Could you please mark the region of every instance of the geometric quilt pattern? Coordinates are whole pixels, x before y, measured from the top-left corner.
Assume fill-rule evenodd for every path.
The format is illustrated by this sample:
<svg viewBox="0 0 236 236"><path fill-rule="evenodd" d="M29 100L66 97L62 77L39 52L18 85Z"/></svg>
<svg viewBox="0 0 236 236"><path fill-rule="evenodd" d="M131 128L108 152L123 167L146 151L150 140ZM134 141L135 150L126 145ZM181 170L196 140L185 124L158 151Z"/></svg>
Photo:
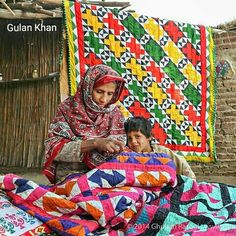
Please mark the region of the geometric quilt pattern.
<svg viewBox="0 0 236 236"><path fill-rule="evenodd" d="M69 175L62 183L50 186L41 186L32 181L12 174L0 175L0 190L9 198L8 202L4 201L1 205L1 222L4 228L0 228L0 235L52 235L73 236L86 236L91 235L102 236L167 235L179 236L184 235L215 235L219 236L236 235L236 187L229 185L218 183L197 182L188 177L176 174L174 162L164 154L158 153L147 154L131 153L120 153L116 158L110 160L82 175L76 174ZM23 234L13 233L13 224L19 229L22 225L22 217L29 222L40 221L53 232L49 234L44 231L31 231ZM9 208L10 204L21 211L20 215L9 210L4 215L4 209ZM26 217L26 213L32 215Z"/></svg>
<svg viewBox="0 0 236 236"><path fill-rule="evenodd" d="M133 220L142 207L147 205L146 220L147 223L151 220L154 213L155 207L151 205L159 196L163 188L169 191L176 186L177 181L174 161L165 154L143 154L129 155L129 153L122 153L115 160L107 162L81 176L77 174L72 175L62 182L56 185L42 187L31 181L12 174L0 176L0 190L6 191L6 193L13 201L13 203L34 217L30 217L35 221L38 219L59 235L71 236L104 235L124 235L124 229L133 224L130 220ZM13 214L12 218L17 225L17 219ZM100 230L106 230L106 233L101 233ZM0 234L2 236L13 234ZM8 219L11 216L6 215ZM17 233L13 235L22 235ZM45 234L36 234L39 235L47 235Z"/></svg>
<svg viewBox="0 0 236 236"><path fill-rule="evenodd" d="M88 67L97 64L106 64L119 72L126 81L125 88L120 98L120 108L125 117L136 116L143 116L151 121L153 125L153 132L156 143L167 147L185 156L186 160L204 162L216 162L215 143L215 80L214 45L211 28L199 25L195 25L141 15L124 11L76 2L64 1L65 22L69 54L68 58L70 95L74 95L78 84Z"/></svg>

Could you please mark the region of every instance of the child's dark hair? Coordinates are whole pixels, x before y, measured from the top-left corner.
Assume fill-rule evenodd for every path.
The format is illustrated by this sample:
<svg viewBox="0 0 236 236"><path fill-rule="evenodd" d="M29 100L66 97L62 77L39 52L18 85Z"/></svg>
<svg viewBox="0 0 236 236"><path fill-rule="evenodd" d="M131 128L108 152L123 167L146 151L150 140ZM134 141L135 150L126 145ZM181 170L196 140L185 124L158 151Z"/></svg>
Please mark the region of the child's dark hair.
<svg viewBox="0 0 236 236"><path fill-rule="evenodd" d="M153 137L152 136L152 127L151 122L143 117L139 116L135 117L128 118L124 125L126 134L127 134L133 131L139 131L147 138Z"/></svg>

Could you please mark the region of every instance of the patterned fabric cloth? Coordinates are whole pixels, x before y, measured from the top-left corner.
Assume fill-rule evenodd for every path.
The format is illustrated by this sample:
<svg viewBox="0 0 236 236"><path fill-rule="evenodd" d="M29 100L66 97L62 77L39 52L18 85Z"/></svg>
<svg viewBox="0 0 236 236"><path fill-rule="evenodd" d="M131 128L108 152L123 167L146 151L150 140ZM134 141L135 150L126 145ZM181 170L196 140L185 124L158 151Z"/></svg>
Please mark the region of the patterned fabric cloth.
<svg viewBox="0 0 236 236"><path fill-rule="evenodd" d="M40 186L29 180L10 174L0 177L0 187L13 201L16 206L31 214L46 224L56 233L67 236L76 235L130 236L143 235L171 235L175 236L184 235L236 235L236 187L215 183L197 182L185 176L176 176L174 161L165 154L150 154L122 153L115 158L81 176L73 175L60 184L52 186Z"/></svg>
<svg viewBox="0 0 236 236"><path fill-rule="evenodd" d="M124 119L120 111L114 103L116 103L122 91L124 83L124 79L120 77L118 73L111 68L105 65L97 65L88 69L88 71L78 87L76 94L70 97L60 104L57 110L56 115L51 124L49 130L48 138L45 142L45 161L43 173L48 177L51 182L55 182L55 168L53 162L65 143L78 140L85 140L95 138L105 138L109 137L115 139L125 142L126 138L124 127ZM115 81L117 85L116 93L114 94L110 104L104 108L99 107L92 99L92 94L94 83L97 87L100 84L110 83L111 81ZM84 154L84 160L88 165L91 168L100 164L110 157L103 153L99 153L96 151L92 151Z"/></svg>
<svg viewBox="0 0 236 236"><path fill-rule="evenodd" d="M2 193L0 193L0 235L3 236L17 235L20 236L27 236L48 234L52 231L46 225L36 218L23 210L15 206L10 202L8 197L7 197Z"/></svg>
<svg viewBox="0 0 236 236"><path fill-rule="evenodd" d="M214 46L211 28L202 26L149 17L116 9L107 8L65 0L64 5L66 19L65 23L67 31L69 49L70 85L71 94L74 94L76 86L88 66L103 63L109 65L121 74L126 81L125 88L121 96L121 109L125 117L141 115L150 119L154 127L154 133L157 143L176 151L186 157L187 160L193 160L203 162L215 162L215 143L214 139L215 111L215 79Z"/></svg>
<svg viewBox="0 0 236 236"><path fill-rule="evenodd" d="M235 73L233 69L231 63L226 60L222 60L218 62L216 66L216 76L222 78L231 78L233 77Z"/></svg>

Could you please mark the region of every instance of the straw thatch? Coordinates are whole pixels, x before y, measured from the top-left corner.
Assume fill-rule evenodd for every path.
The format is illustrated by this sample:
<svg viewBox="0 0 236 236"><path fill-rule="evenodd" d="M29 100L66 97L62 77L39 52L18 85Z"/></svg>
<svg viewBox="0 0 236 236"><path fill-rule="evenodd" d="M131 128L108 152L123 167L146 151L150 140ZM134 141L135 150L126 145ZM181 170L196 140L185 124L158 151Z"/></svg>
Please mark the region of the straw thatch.
<svg viewBox="0 0 236 236"><path fill-rule="evenodd" d="M26 0L14 1L14 2L7 0L0 0L0 18L11 19L40 19L62 17L62 1L54 0ZM122 9L126 8L131 5L130 4L129 2L116 2L94 1L90 1L82 0L81 2L88 4L98 5L106 7L116 7Z"/></svg>

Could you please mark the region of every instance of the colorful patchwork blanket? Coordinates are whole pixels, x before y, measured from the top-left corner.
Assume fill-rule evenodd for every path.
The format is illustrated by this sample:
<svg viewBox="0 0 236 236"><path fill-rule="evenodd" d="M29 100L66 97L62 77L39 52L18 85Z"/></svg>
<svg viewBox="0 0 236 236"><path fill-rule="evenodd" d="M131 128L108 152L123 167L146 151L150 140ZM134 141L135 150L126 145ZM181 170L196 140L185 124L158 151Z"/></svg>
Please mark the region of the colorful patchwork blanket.
<svg viewBox="0 0 236 236"><path fill-rule="evenodd" d="M67 39L69 51L68 63L69 67L69 74L70 94L73 95L80 80L89 66L96 64L105 64L110 66L121 74L126 81L125 89L120 100L120 107L125 117L141 115L150 119L154 127L154 134L156 142L178 152L190 160L205 162L215 162L215 143L214 139L215 111L215 77L214 46L211 28L199 25L195 25L156 18L118 10L71 1L64 0L65 26L67 33Z"/></svg>
<svg viewBox="0 0 236 236"><path fill-rule="evenodd" d="M40 186L31 181L12 174L0 176L0 187L15 205L47 225L52 231L62 235L104 235L114 236L129 235L215 235L236 235L236 187L218 183L198 183L187 177L176 175L174 162L165 154L151 154L121 153L120 155L81 176L75 174L70 176L60 184L52 186Z"/></svg>

